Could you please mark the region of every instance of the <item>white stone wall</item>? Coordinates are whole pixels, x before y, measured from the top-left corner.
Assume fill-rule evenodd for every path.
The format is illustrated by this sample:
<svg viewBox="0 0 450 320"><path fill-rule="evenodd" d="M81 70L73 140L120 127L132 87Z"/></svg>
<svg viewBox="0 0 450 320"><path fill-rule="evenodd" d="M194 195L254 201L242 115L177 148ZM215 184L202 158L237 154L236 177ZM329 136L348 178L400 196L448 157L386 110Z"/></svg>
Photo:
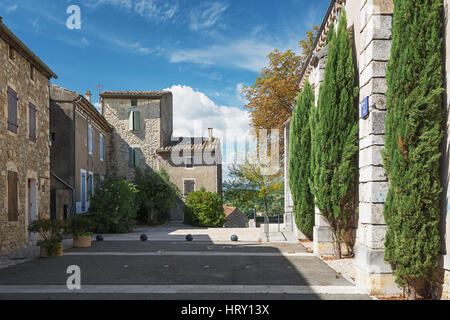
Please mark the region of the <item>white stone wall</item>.
<svg viewBox="0 0 450 320"><path fill-rule="evenodd" d="M384 244L387 227L384 220L383 209L389 186L383 167L382 154L384 143L386 108L386 68L390 55L393 6L392 0L360 0L360 48L358 53L359 61L360 101L369 96L369 117L365 119L360 118L359 142L359 211L357 235L355 253L356 280L358 285L370 293L391 294L398 292L393 284L390 266L384 260Z"/></svg>

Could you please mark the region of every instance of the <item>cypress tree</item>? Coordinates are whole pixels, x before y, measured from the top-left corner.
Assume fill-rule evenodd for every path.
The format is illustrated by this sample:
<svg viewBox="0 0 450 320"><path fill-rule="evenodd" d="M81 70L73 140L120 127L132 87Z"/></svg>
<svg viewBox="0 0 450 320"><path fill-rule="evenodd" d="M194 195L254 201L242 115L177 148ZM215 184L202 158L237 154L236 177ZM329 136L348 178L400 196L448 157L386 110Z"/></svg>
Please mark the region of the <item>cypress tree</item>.
<svg viewBox="0 0 450 320"><path fill-rule="evenodd" d="M343 234L352 227L352 219L354 212L354 192L356 183L355 179L357 171L356 156L358 149L358 125L357 118L358 114L355 101L358 91L355 85L355 71L349 34L347 30L347 22L345 10L343 8L337 34L332 36L330 41L324 79L320 89L317 110L314 111L312 130L312 170L313 174L312 187L317 207L330 224L332 230L336 257L341 258L341 247Z"/></svg>
<svg viewBox="0 0 450 320"><path fill-rule="evenodd" d="M311 167L310 168L311 154L311 140L309 120L310 111L314 107L314 94L310 83L306 82L303 91L298 95L296 109L295 107L290 129L290 145L289 168L289 182L294 205L294 209L295 221L298 228L307 238L312 239L314 223L314 203L309 184Z"/></svg>
<svg viewBox="0 0 450 320"><path fill-rule="evenodd" d="M328 45L332 39L332 38L335 34L334 28L334 24L333 22L330 26L327 36L325 44Z"/></svg>
<svg viewBox="0 0 450 320"><path fill-rule="evenodd" d="M408 0L394 0L394 10L391 55L387 70L387 106L384 166L390 185L384 211L385 220L388 227L385 244L385 259L392 267L398 284L407 289L410 298L416 298L417 293L424 294L428 290L433 271L438 265L438 256L440 248L439 223L440 217L439 202L442 191L439 175L440 167L440 146L443 136L444 113L442 107L443 78L442 37L442 19L443 13L441 0L412 1Z"/></svg>

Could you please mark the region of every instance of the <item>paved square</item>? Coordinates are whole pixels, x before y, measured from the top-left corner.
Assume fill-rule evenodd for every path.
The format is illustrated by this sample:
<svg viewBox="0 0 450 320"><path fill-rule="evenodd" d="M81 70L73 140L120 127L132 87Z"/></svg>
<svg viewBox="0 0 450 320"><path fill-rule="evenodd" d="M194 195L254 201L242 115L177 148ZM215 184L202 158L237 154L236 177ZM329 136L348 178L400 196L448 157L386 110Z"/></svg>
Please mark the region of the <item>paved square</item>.
<svg viewBox="0 0 450 320"><path fill-rule="evenodd" d="M104 242L93 241L91 248L65 250L64 257L53 259L35 259L0 270L0 299L201 299L255 300L330 299L370 299L348 281L340 276L318 258L307 252L300 243L261 244L253 238L256 234L244 229L194 229L180 226L153 228L142 228L133 233L122 235L104 235ZM69 276L66 272L67 266L76 265L81 269L81 290L67 290L66 281ZM233 242L225 240L231 234L237 234L244 242ZM140 233L147 233L150 241L144 242L139 240ZM194 242L185 242L184 237L189 233L194 235Z"/></svg>

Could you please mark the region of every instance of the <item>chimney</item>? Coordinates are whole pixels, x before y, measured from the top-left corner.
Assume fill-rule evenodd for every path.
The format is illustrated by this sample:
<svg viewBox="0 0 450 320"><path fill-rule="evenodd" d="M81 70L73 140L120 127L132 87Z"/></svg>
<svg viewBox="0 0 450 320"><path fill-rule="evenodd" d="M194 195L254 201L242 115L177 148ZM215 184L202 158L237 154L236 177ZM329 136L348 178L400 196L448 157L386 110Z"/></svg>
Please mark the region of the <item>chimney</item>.
<svg viewBox="0 0 450 320"><path fill-rule="evenodd" d="M91 103L91 99L92 95L90 90L88 90L85 92L85 96L87 100Z"/></svg>
<svg viewBox="0 0 450 320"><path fill-rule="evenodd" d="M213 128L208 128L208 141L211 142L212 142L214 137L213 136Z"/></svg>

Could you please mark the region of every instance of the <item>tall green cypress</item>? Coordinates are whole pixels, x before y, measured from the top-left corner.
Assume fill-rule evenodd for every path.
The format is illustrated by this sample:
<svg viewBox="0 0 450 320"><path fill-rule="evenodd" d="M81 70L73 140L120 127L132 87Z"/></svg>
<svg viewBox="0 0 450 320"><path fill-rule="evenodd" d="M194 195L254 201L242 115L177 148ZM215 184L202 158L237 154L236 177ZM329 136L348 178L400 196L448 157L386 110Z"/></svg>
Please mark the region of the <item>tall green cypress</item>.
<svg viewBox="0 0 450 320"><path fill-rule="evenodd" d="M315 110L312 128L312 169L313 175L312 188L316 203L321 213L329 222L333 233L333 240L335 247L335 255L341 259L341 247L343 234L352 227L352 218L354 214L354 195L357 169L356 156L358 149L358 123L357 118L358 114L355 99L358 93L355 83L355 70L350 39L347 29L347 20L344 8L339 23L337 35L333 35L330 40L324 80L320 88L317 110Z"/></svg>
<svg viewBox="0 0 450 320"><path fill-rule="evenodd" d="M387 69L387 106L384 166L390 185L384 212L385 220L388 227L385 244L385 259L393 268L397 283L402 287L407 287L410 298L415 298L417 293L427 289L434 269L438 264L438 257L440 246L439 225L440 215L439 202L442 191L439 175L440 165L440 146L443 136L444 113L442 107L443 77L442 36L442 0L411 1L407 0L394 0L394 15L393 19L391 57Z"/></svg>
<svg viewBox="0 0 450 320"><path fill-rule="evenodd" d="M289 181L294 207L295 222L299 230L304 233L307 238L312 239L314 223L314 203L309 184L311 167L310 166L311 156L310 152L311 146L311 140L309 120L310 111L314 106L315 101L313 91L309 82L306 83L303 90L298 96L296 106L291 123L290 132L289 177Z"/></svg>

